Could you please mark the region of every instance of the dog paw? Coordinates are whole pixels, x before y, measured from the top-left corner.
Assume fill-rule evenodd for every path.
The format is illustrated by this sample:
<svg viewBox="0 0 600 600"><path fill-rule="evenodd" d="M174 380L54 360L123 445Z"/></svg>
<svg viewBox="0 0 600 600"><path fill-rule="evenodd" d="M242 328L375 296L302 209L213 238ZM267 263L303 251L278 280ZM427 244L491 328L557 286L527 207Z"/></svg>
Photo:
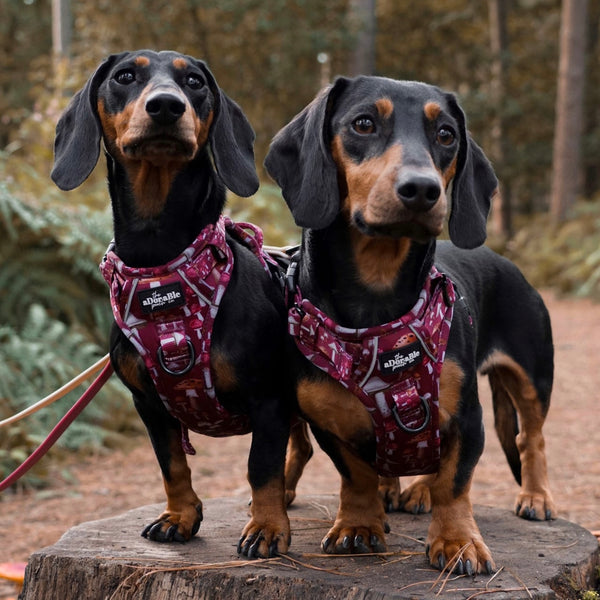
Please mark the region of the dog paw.
<svg viewBox="0 0 600 600"><path fill-rule="evenodd" d="M203 518L202 507L202 502L195 506L181 512L167 511L160 515L158 519L151 523L143 530L141 535L149 540L166 543L171 542L185 542L190 540L198 531Z"/></svg>
<svg viewBox="0 0 600 600"><path fill-rule="evenodd" d="M358 526L347 526L341 523L336 522L321 542L322 551L328 554L362 554L386 552L387 548L385 540L384 525Z"/></svg>
<svg viewBox="0 0 600 600"><path fill-rule="evenodd" d="M400 482L397 477L379 477L378 493L381 500L382 500L385 512L391 512L400 510L401 504L401 491Z"/></svg>
<svg viewBox="0 0 600 600"><path fill-rule="evenodd" d="M285 493L285 504L286 506L290 506L293 502L296 496L296 491L294 490L286 490Z"/></svg>
<svg viewBox="0 0 600 600"><path fill-rule="evenodd" d="M416 514L422 514L431 512L432 506L431 495L429 486L425 483L417 481L404 490L400 497L400 508L405 512Z"/></svg>
<svg viewBox="0 0 600 600"><path fill-rule="evenodd" d="M520 517L529 520L551 520L556 518L557 512L552 497L548 492L536 493L529 493L523 490L518 496L515 505L515 514Z"/></svg>
<svg viewBox="0 0 600 600"><path fill-rule="evenodd" d="M483 540L477 537L471 538L446 539L442 537L437 537L427 541L426 554L432 567L442 571L446 570L461 575L465 574L470 576L479 573L493 574L495 567L490 552Z"/></svg>
<svg viewBox="0 0 600 600"><path fill-rule="evenodd" d="M291 541L291 535L289 523L287 517L279 523L270 524L268 523L261 523L253 519L247 524L243 531L238 543L237 550L238 554L251 559L258 558L270 558L287 552Z"/></svg>

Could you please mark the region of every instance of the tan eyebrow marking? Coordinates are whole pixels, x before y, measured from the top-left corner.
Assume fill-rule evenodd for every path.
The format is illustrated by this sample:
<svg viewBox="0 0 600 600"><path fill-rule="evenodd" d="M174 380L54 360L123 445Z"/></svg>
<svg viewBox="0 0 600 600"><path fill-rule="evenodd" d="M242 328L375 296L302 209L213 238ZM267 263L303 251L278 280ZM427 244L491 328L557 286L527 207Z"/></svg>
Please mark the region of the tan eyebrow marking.
<svg viewBox="0 0 600 600"><path fill-rule="evenodd" d="M433 121L437 119L441 111L441 107L438 103L433 101L430 101L425 104L424 109L424 113L428 120Z"/></svg>
<svg viewBox="0 0 600 600"><path fill-rule="evenodd" d="M187 62L185 59L181 58L177 58L173 60L173 64L175 68L179 69L183 69L187 67Z"/></svg>
<svg viewBox="0 0 600 600"><path fill-rule="evenodd" d="M389 118L393 112L394 108L393 103L389 98L381 98L376 101L375 105L379 114L384 118Z"/></svg>

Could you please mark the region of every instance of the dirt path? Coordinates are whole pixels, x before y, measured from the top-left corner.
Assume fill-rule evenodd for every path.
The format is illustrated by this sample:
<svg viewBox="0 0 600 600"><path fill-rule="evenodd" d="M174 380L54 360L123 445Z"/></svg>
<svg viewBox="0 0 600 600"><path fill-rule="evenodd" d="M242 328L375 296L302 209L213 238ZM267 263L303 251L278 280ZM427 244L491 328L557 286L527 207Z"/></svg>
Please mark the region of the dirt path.
<svg viewBox="0 0 600 600"><path fill-rule="evenodd" d="M553 401L545 428L550 479L560 516L593 530L600 530L600 361L596 344L600 336L600 305L580 300L556 300L552 294L544 294L552 317L556 352L556 374ZM64 465L52 466L57 485L41 492L3 497L0 503L0 562L11 560L25 561L32 551L55 542L70 527L81 522L112 516L133 507L164 501L161 478L149 443L144 436L132 442L132 449L83 459L74 457L70 481L63 480ZM238 495L249 496L249 487L244 476L250 436L220 439L196 436L191 439L199 454L190 460L196 490L202 498ZM511 475L493 430L491 403L487 382L482 381L480 387L487 431L486 449L476 471L472 497L474 503L511 508L518 489ZM299 494L338 492L338 477L327 456L317 449L299 485ZM44 459L52 464L52 455ZM0 598L5 597L0 586Z"/></svg>

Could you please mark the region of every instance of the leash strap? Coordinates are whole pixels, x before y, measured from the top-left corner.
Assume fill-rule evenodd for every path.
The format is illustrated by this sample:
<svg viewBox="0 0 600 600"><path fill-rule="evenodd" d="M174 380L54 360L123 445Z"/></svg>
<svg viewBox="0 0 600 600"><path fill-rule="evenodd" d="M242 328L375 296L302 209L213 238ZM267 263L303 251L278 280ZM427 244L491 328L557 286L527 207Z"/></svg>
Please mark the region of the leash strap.
<svg viewBox="0 0 600 600"><path fill-rule="evenodd" d="M28 472L48 451L56 442L70 425L81 413L108 380L114 371L111 364L107 363L98 376L80 398L58 423L46 438L34 452L14 471L0 483L0 492L5 490Z"/></svg>

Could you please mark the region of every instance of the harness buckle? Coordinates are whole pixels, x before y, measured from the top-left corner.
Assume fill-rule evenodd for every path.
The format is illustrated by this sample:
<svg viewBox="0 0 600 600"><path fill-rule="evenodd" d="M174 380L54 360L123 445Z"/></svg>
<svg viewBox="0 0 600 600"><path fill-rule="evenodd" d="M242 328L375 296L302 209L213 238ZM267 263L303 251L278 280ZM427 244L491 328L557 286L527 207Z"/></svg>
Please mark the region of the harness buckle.
<svg viewBox="0 0 600 600"><path fill-rule="evenodd" d="M286 288L291 299L295 293L297 282L297 276L300 257L300 253L296 252L295 254L291 256L290 261L285 276Z"/></svg>
<svg viewBox="0 0 600 600"><path fill-rule="evenodd" d="M444 302L449 309L454 304L455 300L451 296L448 290L448 286L453 286L453 282L449 280L445 274L442 274L442 291Z"/></svg>
<svg viewBox="0 0 600 600"><path fill-rule="evenodd" d="M420 397L421 404L423 408L424 416L423 423L417 427L413 428L406 426L402 421L399 414L397 405L394 403L391 409L392 414L398 426L405 432L412 435L422 432L428 427L431 417L431 410L429 404L424 398Z"/></svg>

